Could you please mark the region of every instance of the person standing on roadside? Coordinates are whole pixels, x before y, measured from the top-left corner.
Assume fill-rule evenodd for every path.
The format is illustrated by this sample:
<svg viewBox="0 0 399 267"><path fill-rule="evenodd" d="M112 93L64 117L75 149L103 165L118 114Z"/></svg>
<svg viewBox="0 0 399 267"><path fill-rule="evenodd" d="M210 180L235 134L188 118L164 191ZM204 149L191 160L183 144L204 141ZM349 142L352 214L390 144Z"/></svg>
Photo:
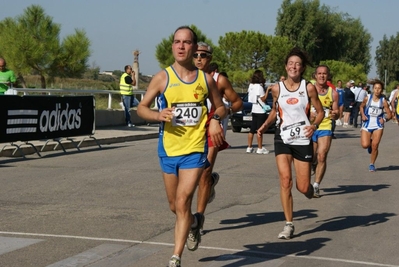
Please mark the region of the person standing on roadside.
<svg viewBox="0 0 399 267"><path fill-rule="evenodd" d="M320 198L319 186L324 177L327 166L327 156L330 149L333 133L333 123L339 115L338 102L338 94L327 82L331 74L328 66L324 65L321 65L316 68L315 75L316 80L315 87L317 91L319 99L323 107L323 121L318 125L318 129L314 132L312 136L314 156L313 161L314 159L313 165L315 173L315 181L313 185L314 189L314 198ZM311 112L311 121L316 118L317 114L316 112Z"/></svg>
<svg viewBox="0 0 399 267"><path fill-rule="evenodd" d="M350 81L351 85L351 89L353 93L355 96L355 103L353 106L352 111L353 127L357 129L358 123L359 111L361 103L362 103L364 99L367 95L367 91L364 90L363 87L357 87L355 86L355 82L352 80ZM360 86L362 86L362 83L359 83ZM360 124L361 126L361 121Z"/></svg>
<svg viewBox="0 0 399 267"><path fill-rule="evenodd" d="M248 102L252 103L252 108L251 112L252 116L252 120L250 130L248 134L248 146L245 153L250 153L254 152L254 148L252 146L254 136L256 135L257 141L257 146L256 153L261 155L264 154L269 154L269 150L263 147L263 135L257 135L257 131L266 120L267 116L266 109L271 107L265 104L267 96L265 92L264 85L265 81L262 70L256 70L252 76L251 81L248 88Z"/></svg>
<svg viewBox="0 0 399 267"><path fill-rule="evenodd" d="M369 172L376 172L375 163L376 159L378 155L378 148L383 134L384 126L385 122L389 121L392 117L392 115L388 102L382 94L384 87L384 83L378 79L373 82L373 92L370 97L366 96L363 101L360 107L360 112L363 122L361 130L361 146L367 149L370 154L371 154L370 159Z"/></svg>
<svg viewBox="0 0 399 267"><path fill-rule="evenodd" d="M348 81L344 90L344 119L343 117L344 122L343 123L343 127L346 128L353 127L351 124L350 126L351 120L353 106L355 105L355 96L350 88L351 88L351 84L350 81ZM352 121L353 123L353 118Z"/></svg>
<svg viewBox="0 0 399 267"><path fill-rule="evenodd" d="M275 154L280 182L280 196L286 222L282 232L278 235L278 239L288 239L292 238L295 230L293 222L293 200L292 191L293 181L292 166L294 166L296 177L296 188L309 199L313 197L314 193L313 187L310 182L311 176L310 172L313 159L313 144L310 139L324 117L324 113L314 85L307 82L302 77L307 65L311 65L310 61L302 50L298 48L293 48L287 56L285 60L286 80L272 86L273 106L267 119L258 130L257 135L261 136L277 119L274 143ZM313 123L310 123L309 117L310 103L315 108L317 115Z"/></svg>
<svg viewBox="0 0 399 267"><path fill-rule="evenodd" d="M199 235L202 218L200 214L192 215L191 208L192 199L202 173L207 163L207 131L214 145L219 146L223 144L224 137L220 122L226 115L226 111L215 82L210 75L200 70L193 65L193 56L197 48L197 35L189 26L180 26L174 33L172 45L172 52L175 60L173 64L155 75L148 86L146 94L138 106L138 115L147 121L160 121L160 127L158 149L158 154L162 171L167 197L171 211L176 215L174 246L173 254L169 261L169 267L180 267L183 250L190 230L195 227L195 232ZM208 97L214 108L214 113L207 129L206 127L208 112L206 102ZM154 100L158 95L159 111L150 108ZM198 242L195 247L192 243L186 245L193 250L198 248Z"/></svg>
<svg viewBox="0 0 399 267"><path fill-rule="evenodd" d="M125 120L126 124L128 127L132 127L136 126L131 122L130 108L134 106L133 105L134 101L133 88L136 84L135 73L130 65L126 65L124 69L125 71L122 75L120 79L120 92L122 96L123 108L124 106Z"/></svg>
<svg viewBox="0 0 399 267"><path fill-rule="evenodd" d="M16 78L14 72L11 70L7 69L5 59L0 57L0 95L4 95L6 91L10 88L12 88L14 83L16 82Z"/></svg>
<svg viewBox="0 0 399 267"><path fill-rule="evenodd" d="M340 125L339 126L343 125L342 118L343 118L344 102L344 88L342 88L342 82L343 81L339 80L337 82L336 92L338 93L338 101L339 115L337 120L336 121L336 125Z"/></svg>

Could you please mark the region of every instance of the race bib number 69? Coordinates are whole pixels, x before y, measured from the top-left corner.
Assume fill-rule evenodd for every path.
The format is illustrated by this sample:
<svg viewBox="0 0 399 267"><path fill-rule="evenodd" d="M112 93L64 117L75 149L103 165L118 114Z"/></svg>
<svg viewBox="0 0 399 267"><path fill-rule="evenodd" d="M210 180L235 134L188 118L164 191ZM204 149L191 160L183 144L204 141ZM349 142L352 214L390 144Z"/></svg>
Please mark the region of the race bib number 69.
<svg viewBox="0 0 399 267"><path fill-rule="evenodd" d="M305 121L301 121L293 124L284 126L282 129L281 134L282 139L286 145L287 144L294 142L295 140L302 139L306 139L306 137L304 133L304 128L306 125Z"/></svg>

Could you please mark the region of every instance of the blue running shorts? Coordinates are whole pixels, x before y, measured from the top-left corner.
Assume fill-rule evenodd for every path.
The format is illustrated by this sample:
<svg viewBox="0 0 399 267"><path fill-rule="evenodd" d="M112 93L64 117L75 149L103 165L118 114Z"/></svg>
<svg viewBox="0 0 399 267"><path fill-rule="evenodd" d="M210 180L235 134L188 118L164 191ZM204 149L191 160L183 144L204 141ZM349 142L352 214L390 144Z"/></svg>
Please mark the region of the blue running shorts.
<svg viewBox="0 0 399 267"><path fill-rule="evenodd" d="M168 157L160 157L160 165L163 172L169 174L174 174L178 176L179 169L189 169L209 167L210 165L209 161L207 159L207 154L205 153L193 153L191 154L182 156Z"/></svg>

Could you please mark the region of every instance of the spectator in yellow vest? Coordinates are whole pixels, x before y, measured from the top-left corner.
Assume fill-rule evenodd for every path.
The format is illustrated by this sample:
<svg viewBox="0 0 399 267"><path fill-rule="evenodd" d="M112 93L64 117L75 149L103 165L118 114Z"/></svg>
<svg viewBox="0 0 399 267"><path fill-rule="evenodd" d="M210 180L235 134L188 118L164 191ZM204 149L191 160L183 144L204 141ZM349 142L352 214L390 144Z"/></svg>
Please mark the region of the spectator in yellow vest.
<svg viewBox="0 0 399 267"><path fill-rule="evenodd" d="M133 105L134 101L133 88L136 84L135 73L130 65L126 65L125 68L125 73L123 73L120 79L120 92L122 96L122 100L125 113L125 121L128 127L134 127L135 125L131 123L130 108L134 106Z"/></svg>

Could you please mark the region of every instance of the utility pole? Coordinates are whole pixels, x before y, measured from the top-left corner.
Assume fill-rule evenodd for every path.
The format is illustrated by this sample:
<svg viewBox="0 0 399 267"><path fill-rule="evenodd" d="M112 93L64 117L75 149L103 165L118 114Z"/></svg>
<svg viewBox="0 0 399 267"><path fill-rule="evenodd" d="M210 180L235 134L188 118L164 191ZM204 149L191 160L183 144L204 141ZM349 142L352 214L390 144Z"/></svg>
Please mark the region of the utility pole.
<svg viewBox="0 0 399 267"><path fill-rule="evenodd" d="M134 59L133 63L132 68L135 73L136 85L132 87L132 88L137 90L139 85L139 57L140 51L138 50L134 50L133 53Z"/></svg>

